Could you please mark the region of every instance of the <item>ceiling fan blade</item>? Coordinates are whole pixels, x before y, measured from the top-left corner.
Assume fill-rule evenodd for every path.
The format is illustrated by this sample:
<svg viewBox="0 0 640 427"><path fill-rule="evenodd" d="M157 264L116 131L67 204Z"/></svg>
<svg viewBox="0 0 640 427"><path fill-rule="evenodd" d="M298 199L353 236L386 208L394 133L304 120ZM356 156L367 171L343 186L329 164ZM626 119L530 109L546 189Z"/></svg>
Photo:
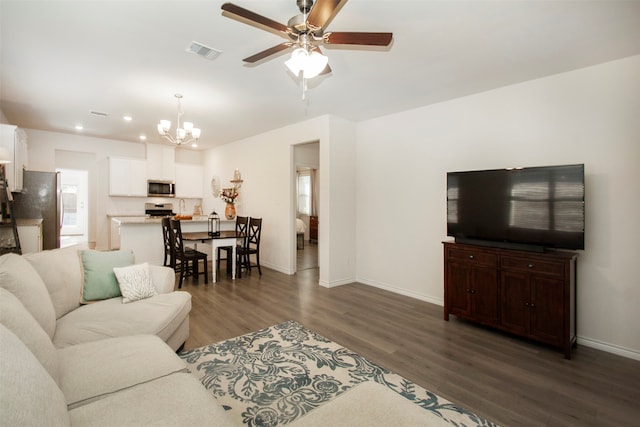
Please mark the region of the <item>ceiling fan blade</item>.
<svg viewBox="0 0 640 427"><path fill-rule="evenodd" d="M273 32L284 37L288 37L288 27L285 25L236 5L231 3L225 3L221 6L223 16L225 16L262 29Z"/></svg>
<svg viewBox="0 0 640 427"><path fill-rule="evenodd" d="M394 33L368 32L331 32L324 35L324 42L328 44L345 44L358 45L381 46L388 46L391 42Z"/></svg>
<svg viewBox="0 0 640 427"><path fill-rule="evenodd" d="M273 55L290 48L292 43L283 43L278 45L277 45L258 53L244 59L243 60L244 62L253 63L257 62L272 55Z"/></svg>
<svg viewBox="0 0 640 427"><path fill-rule="evenodd" d="M315 31L326 28L331 21L346 2L348 0L316 0L307 18L307 26Z"/></svg>

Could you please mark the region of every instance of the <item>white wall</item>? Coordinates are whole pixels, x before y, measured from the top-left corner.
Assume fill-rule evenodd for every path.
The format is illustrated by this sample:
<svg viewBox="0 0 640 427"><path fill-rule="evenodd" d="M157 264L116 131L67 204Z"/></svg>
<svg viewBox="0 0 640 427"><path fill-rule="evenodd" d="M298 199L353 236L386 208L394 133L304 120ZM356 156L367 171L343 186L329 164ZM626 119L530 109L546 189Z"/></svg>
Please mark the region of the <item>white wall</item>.
<svg viewBox="0 0 640 427"><path fill-rule="evenodd" d="M320 284L328 286L355 281L355 230L353 226L355 211L354 179L355 151L355 129L353 123L331 116L323 116L226 145L209 151L205 163L205 180L217 175L226 185L236 167L240 169L244 179L237 208L238 214L263 218L263 230L261 248L261 264L288 274L295 273L295 163L294 148L296 144L319 141L320 153L320 169L328 171L320 175L320 216L323 220L319 227ZM205 210L209 211L214 207L219 213L223 208L223 201L209 196L204 199ZM328 219L331 208L331 227Z"/></svg>
<svg viewBox="0 0 640 427"><path fill-rule="evenodd" d="M446 172L459 170L584 163L586 171L586 251L581 251L578 263L578 336L581 343L640 359L640 281L634 261L637 257L640 231L640 55L621 60L503 88L361 123L357 127L357 281L441 304L443 297L443 252L441 241L446 240Z"/></svg>
<svg viewBox="0 0 640 427"><path fill-rule="evenodd" d="M326 115L207 151L205 161L205 189L214 175L225 185L239 167L245 181L240 192L238 214L264 218L262 264L289 274L294 274L295 242L295 174L294 145L320 140L321 202L319 237L320 284L330 286L357 281L440 304L443 296L443 259L441 243L446 237L446 171L585 162L587 194L586 250L581 252L578 264L578 342L640 359L640 282L633 266L640 229L640 168L636 165L640 159L640 56L634 57L528 82L356 124ZM103 179L98 190L96 240L107 242L106 214L112 209L131 208L136 201L124 201L117 207L108 195L106 158L111 155L143 158L145 145L32 130L28 132L31 169L54 170L55 149L96 153L95 171ZM223 211L223 202L207 193L204 200L204 212Z"/></svg>

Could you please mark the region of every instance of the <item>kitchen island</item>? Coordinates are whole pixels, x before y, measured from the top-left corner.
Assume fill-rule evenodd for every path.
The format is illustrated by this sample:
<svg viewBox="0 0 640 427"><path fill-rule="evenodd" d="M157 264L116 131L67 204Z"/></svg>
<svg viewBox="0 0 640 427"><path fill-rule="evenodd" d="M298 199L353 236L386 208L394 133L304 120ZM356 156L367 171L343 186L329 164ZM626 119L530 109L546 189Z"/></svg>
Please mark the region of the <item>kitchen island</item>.
<svg viewBox="0 0 640 427"><path fill-rule="evenodd" d="M164 260L164 245L161 221L162 217L136 216L111 216L111 223L112 228L110 249L132 250L135 256L135 263L147 263L158 265L162 265ZM201 217L194 217L190 220L181 220L181 228L183 232L206 232L208 227L208 219L205 215ZM235 230L235 220L220 220L220 230ZM197 244L197 250L208 253L210 261L214 259L211 253L210 245L204 244Z"/></svg>

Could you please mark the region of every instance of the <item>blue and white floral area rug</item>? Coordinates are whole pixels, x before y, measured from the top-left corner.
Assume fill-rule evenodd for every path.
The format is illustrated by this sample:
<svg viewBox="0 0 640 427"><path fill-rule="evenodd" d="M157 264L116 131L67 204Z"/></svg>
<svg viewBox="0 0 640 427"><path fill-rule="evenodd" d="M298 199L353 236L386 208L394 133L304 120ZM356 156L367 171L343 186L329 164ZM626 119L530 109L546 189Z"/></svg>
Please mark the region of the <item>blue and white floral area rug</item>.
<svg viewBox="0 0 640 427"><path fill-rule="evenodd" d="M423 388L304 327L295 321L289 321L265 329L221 342L181 353L190 370L231 414L241 424L252 426L281 426L293 421L340 395L361 382L374 381L384 385L428 411L454 426L496 426L471 412L452 403Z"/></svg>

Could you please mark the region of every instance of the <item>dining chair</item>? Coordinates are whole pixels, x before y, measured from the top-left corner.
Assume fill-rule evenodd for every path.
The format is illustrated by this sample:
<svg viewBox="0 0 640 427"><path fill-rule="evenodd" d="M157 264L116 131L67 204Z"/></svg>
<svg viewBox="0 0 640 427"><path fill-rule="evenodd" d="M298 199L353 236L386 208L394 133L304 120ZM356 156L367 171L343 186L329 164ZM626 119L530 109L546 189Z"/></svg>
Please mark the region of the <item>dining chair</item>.
<svg viewBox="0 0 640 427"><path fill-rule="evenodd" d="M174 258L172 254L172 245L171 230L170 217L162 217L162 227L164 246L164 266L170 266L175 268L174 263Z"/></svg>
<svg viewBox="0 0 640 427"><path fill-rule="evenodd" d="M239 268L246 268L250 273L252 266L257 266L260 276L261 274L260 257L259 258L261 234L262 218L250 218L249 221L246 240L246 244L244 246L237 249L238 252ZM250 258L251 255L255 255L256 259L256 263L252 265Z"/></svg>
<svg viewBox="0 0 640 427"><path fill-rule="evenodd" d="M236 246L237 251L244 245L244 241L247 235L247 229L249 221L249 217L245 216L236 216L236 220L235 229L237 235L242 235L242 242ZM230 273L232 268L231 258L233 253L232 246L224 246L218 248L217 255L217 268L219 271L221 256L221 252L225 251L225 256L227 267L227 272Z"/></svg>
<svg viewBox="0 0 640 427"><path fill-rule="evenodd" d="M208 284L208 255L204 253L191 248L185 248L182 236L180 221L176 220L170 219L170 229L173 246L172 244L175 265L174 270L180 273L179 285L178 288L181 288L183 280L188 275L192 275L197 281L199 274L199 261L202 260L204 265L205 284Z"/></svg>

